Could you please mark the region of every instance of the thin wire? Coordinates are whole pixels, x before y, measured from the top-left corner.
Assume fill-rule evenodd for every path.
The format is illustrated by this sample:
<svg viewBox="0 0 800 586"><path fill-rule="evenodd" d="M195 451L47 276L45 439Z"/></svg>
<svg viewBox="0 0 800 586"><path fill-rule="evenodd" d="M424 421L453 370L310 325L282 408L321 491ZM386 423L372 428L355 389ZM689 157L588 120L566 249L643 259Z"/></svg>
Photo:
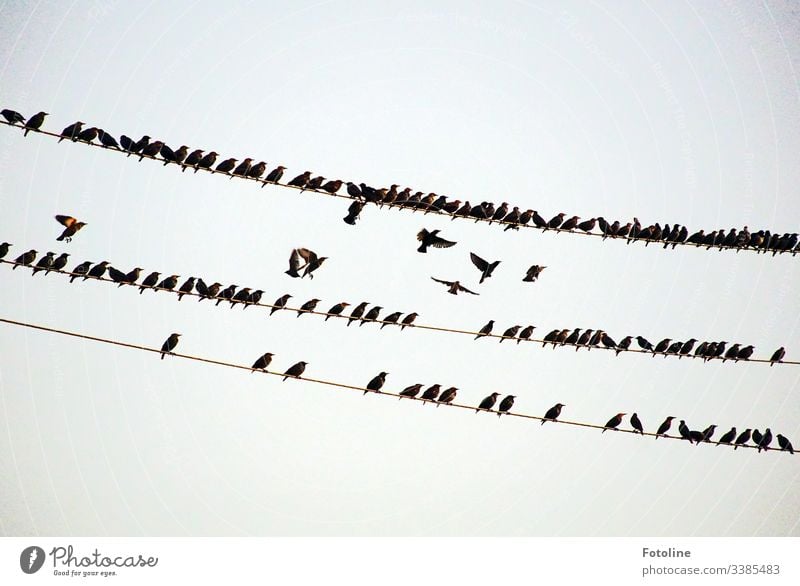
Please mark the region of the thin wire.
<svg viewBox="0 0 800 586"><path fill-rule="evenodd" d="M249 306L261 307L267 309L275 309L342 319L393 326L415 328L422 330L450 333L475 337L524 342L547 344L553 344L553 342L531 337L526 339L505 336L492 333L486 334L476 331L424 324L413 323L404 326L397 322L389 322L381 319L367 320L360 318L353 318L344 314L335 314L313 310L304 310L287 305L282 307L267 303L233 302L244 307ZM556 343L554 346L579 349L585 348L589 351L595 349L618 352L646 354L652 356L674 357L707 360L703 357L691 354L681 355L663 352L656 353L646 350L633 348L625 349L610 347L599 345L594 346ZM142 287L136 283L120 283L106 277L88 277L64 270L52 269L41 269L47 271L67 276L75 276L84 280L89 279L107 282L121 286ZM729 358L724 361L747 363L779 364L784 365L800 365L800 361L782 360L774 363L767 359L752 358L748 359L735 359ZM196 297L213 301L220 301L219 297L207 297L195 292L184 293L174 289L159 288L154 286L144 288L180 295ZM7 260L0 259L0 264L7 264L31 268L34 267ZM221 301L230 303L230 300L222 299Z"/></svg>
<svg viewBox="0 0 800 586"><path fill-rule="evenodd" d="M728 249L738 251L744 250L758 253L763 250L759 248L718 245L697 244L685 241L681 242L666 242L662 240L654 241L624 237L611 236L601 233L557 229L551 228L541 228L532 224L520 224L503 220L496 220L457 215L452 214L428 207L423 214L431 213L453 219L460 219L491 224L495 223L499 225L538 230L545 232L559 233L563 232L574 235L607 238L614 240L623 240L628 243L642 241L647 246L652 241L657 246L664 244L673 246L677 245L711 249L709 248ZM319 195L350 200L358 199L348 195L327 192L321 189L311 189L274 182L263 179L231 174L211 168L198 167L175 163L168 163L177 165L182 168L190 168L213 174L220 174L230 178L241 179L258 183L297 190L303 192L310 192ZM140 153L131 153L120 148L109 147L95 142L76 141L66 138L67 142L72 142L112 151L131 156L140 157L157 161L163 164L165 160L154 156L144 155ZM60 139L64 138L60 134L40 129L27 129L23 126L0 120L0 124ZM402 210L409 210L413 212L418 210L396 203L390 203L371 202L379 206L395 207ZM771 249L764 249L765 254L769 252L782 254L791 253L794 257L799 250L776 251Z"/></svg>
<svg viewBox="0 0 800 586"><path fill-rule="evenodd" d="M104 338L4 318L0 318L0 322L9 324L112 345L159 354L163 354L161 349ZM440 403L419 398L403 396L398 393L383 391L372 391L364 387L302 376L292 378L316 384L383 396L426 402L434 402L439 406L478 411L476 407L468 405L455 403ZM266 374L283 378L288 376L284 373L253 368L248 366L193 355L171 352L167 352L172 356L219 366ZM555 420L529 414L506 412L501 415L508 417L514 417L542 422L547 422L600 430L604 430L606 426L582 422L557 419ZM634 430L620 429L611 429L618 432L683 441L681 436L663 435L658 436L651 432L640 433ZM780 448L769 447L761 449L768 451L784 451ZM731 447L731 444L721 444L716 441L707 441L713 445L725 445ZM739 445L745 448L758 448L753 445ZM498 413L495 411L487 410L487 412Z"/></svg>

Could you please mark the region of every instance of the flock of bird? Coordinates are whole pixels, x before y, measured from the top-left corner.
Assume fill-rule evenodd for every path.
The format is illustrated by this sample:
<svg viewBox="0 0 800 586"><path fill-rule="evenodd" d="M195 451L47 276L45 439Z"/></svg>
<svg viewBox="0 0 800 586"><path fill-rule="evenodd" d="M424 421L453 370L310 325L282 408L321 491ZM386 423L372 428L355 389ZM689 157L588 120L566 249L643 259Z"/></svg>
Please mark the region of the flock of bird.
<svg viewBox="0 0 800 586"><path fill-rule="evenodd" d="M750 250L771 254L800 252L800 238L797 233L780 233L765 229L751 231L748 227L710 230L701 229L692 233L682 224L656 223L644 226L635 216L630 222L610 221L601 216L586 218L561 212L548 219L532 209L523 210L506 202L497 205L487 200L475 205L432 192L426 193L395 184L387 188L374 188L365 184L327 178L306 171L287 182L288 186L336 195L344 187L347 196L353 200L343 221L354 226L366 203L431 212L501 224L508 230L530 225L544 231L593 233L608 238L662 245L666 248L686 244L708 248ZM148 134L136 140L121 134L119 141L103 129L96 127L84 127L85 122L77 121L62 130L59 140L91 143L96 141L104 147L138 155L140 161L146 157L181 166L183 171L191 167L196 172L201 169L262 181L262 187L267 183L281 183L286 167L280 164L268 172L267 161L255 162L255 158L226 158L218 162L219 153L202 149L191 150L186 144L174 149L160 140L152 140ZM19 125L25 129L25 135L32 130L40 130L48 113L40 112L27 119L16 110L2 109L0 115L11 125Z"/></svg>

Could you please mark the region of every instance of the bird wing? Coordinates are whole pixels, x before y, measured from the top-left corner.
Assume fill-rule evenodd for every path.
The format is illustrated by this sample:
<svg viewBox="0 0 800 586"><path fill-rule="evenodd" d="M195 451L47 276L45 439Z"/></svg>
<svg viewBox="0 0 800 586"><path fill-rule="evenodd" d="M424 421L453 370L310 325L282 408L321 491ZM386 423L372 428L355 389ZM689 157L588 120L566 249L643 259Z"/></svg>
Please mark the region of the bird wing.
<svg viewBox="0 0 800 586"><path fill-rule="evenodd" d="M316 253L306 248L298 248L296 250L300 257L301 257L305 260L307 264L311 264L317 261L318 257Z"/></svg>
<svg viewBox="0 0 800 586"><path fill-rule="evenodd" d="M430 278L436 282L447 285L448 287L453 285L455 283L444 280L442 280L432 277Z"/></svg>
<svg viewBox="0 0 800 586"><path fill-rule="evenodd" d="M289 263L289 267L290 271L297 272L300 266L300 256L297 249L293 249L290 256Z"/></svg>
<svg viewBox="0 0 800 586"><path fill-rule="evenodd" d="M458 286L458 290L463 292L475 295L479 295L479 293L474 292L470 290L462 285L459 284Z"/></svg>
<svg viewBox="0 0 800 586"><path fill-rule="evenodd" d="M68 228L77 222L76 218L70 216L64 215L56 215L55 218L61 224Z"/></svg>
<svg viewBox="0 0 800 586"><path fill-rule="evenodd" d="M473 264L482 272L486 271L488 267L488 262L480 257L474 253L470 253L470 258Z"/></svg>
<svg viewBox="0 0 800 586"><path fill-rule="evenodd" d="M454 246L457 242L447 240L438 236L432 236L431 240L430 245L436 248L448 248Z"/></svg>

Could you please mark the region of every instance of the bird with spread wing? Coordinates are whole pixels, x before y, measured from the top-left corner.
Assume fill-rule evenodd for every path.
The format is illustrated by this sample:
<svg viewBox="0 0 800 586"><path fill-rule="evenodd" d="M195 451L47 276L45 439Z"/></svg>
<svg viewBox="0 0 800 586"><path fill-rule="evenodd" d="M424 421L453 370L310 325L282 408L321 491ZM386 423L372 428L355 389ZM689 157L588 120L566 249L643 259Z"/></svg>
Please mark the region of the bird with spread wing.
<svg viewBox="0 0 800 586"><path fill-rule="evenodd" d="M426 253L429 246L436 248L449 248L455 245L457 242L446 240L438 235L440 230L435 230L429 231L423 227L417 235L417 240L422 242L417 250L421 253Z"/></svg>
<svg viewBox="0 0 800 586"><path fill-rule="evenodd" d="M313 280L313 272L317 270L324 262L328 258L319 256L312 250L305 248L297 248L292 250L289 261L289 270L284 272L294 278L308 276ZM298 272L304 268L302 275Z"/></svg>
<svg viewBox="0 0 800 586"><path fill-rule="evenodd" d="M448 294L456 295L460 292L468 293L474 295L479 295L479 293L474 292L465 287L461 285L459 281L452 282L431 277L433 281L446 285L448 288Z"/></svg>
<svg viewBox="0 0 800 586"><path fill-rule="evenodd" d="M66 215L56 215L55 219L65 227L61 235L57 239L57 241L63 241L70 242L73 236L82 228L87 224L84 222L79 222L76 218Z"/></svg>
<svg viewBox="0 0 800 586"><path fill-rule="evenodd" d="M475 267L482 272L479 283L482 284L484 280L490 277L501 261L495 261L490 263L474 253L470 253L470 258Z"/></svg>

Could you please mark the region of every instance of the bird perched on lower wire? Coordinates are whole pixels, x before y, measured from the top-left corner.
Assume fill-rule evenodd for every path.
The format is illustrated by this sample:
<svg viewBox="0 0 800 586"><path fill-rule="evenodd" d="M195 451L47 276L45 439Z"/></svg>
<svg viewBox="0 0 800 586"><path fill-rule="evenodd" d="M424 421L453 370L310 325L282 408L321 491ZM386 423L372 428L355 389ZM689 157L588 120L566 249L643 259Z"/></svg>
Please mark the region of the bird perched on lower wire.
<svg viewBox="0 0 800 586"><path fill-rule="evenodd" d="M57 257L53 262L52 266L47 270L46 274L51 270L59 271L63 270L66 265L68 261L69 253L63 253Z"/></svg>
<svg viewBox="0 0 800 586"><path fill-rule="evenodd" d="M488 336L492 331L494 324L494 320L490 320L486 325L484 325L474 339L476 340L482 337Z"/></svg>
<svg viewBox="0 0 800 586"><path fill-rule="evenodd" d="M41 127L43 123L46 116L50 114L42 111L30 117L24 125L26 129L23 136L27 136L28 132L32 130L36 131Z"/></svg>
<svg viewBox="0 0 800 586"><path fill-rule="evenodd" d="M368 305L368 302L362 302L355 307L351 313L348 320L348 327L352 322L361 318Z"/></svg>
<svg viewBox="0 0 800 586"><path fill-rule="evenodd" d="M459 281L454 281L452 282L431 277L433 281L446 285L448 288L448 294L456 295L460 292L468 293L474 295L478 295L480 294L470 290L462 285L461 285Z"/></svg>
<svg viewBox="0 0 800 586"><path fill-rule="evenodd" d="M777 434L778 443L782 451L787 451L792 454L794 453L793 447L789 439L781 434Z"/></svg>
<svg viewBox="0 0 800 586"><path fill-rule="evenodd" d="M301 306L297 311L297 318L301 315L306 312L314 311L317 305L320 300L315 298L308 301Z"/></svg>
<svg viewBox="0 0 800 586"><path fill-rule="evenodd" d="M273 302L273 306L270 312L270 315L274 314L277 311L286 307L288 300L293 296L289 294L284 294Z"/></svg>
<svg viewBox="0 0 800 586"><path fill-rule="evenodd" d="M162 281L156 285L158 289L163 289L172 291L177 286L178 282L179 275L172 275L162 280Z"/></svg>
<svg viewBox="0 0 800 586"><path fill-rule="evenodd" d="M437 409L439 404L450 404L455 398L457 394L458 389L455 387L450 387L443 391L437 400Z"/></svg>
<svg viewBox="0 0 800 586"><path fill-rule="evenodd" d="M627 413L618 413L610 419L606 423L601 433L604 433L607 429L612 429L616 430L621 423L623 416Z"/></svg>
<svg viewBox="0 0 800 586"><path fill-rule="evenodd" d="M428 247L441 248L449 248L455 245L456 242L447 240L439 236L440 230L435 230L429 231L424 228L417 233L417 240L421 243L417 251L421 253L426 253L428 248Z"/></svg>
<svg viewBox="0 0 800 586"><path fill-rule="evenodd" d="M370 391L379 393L385 382L386 376L389 374L386 372L381 372L369 381L366 387L364 394Z"/></svg>
<svg viewBox="0 0 800 586"><path fill-rule="evenodd" d="M70 278L70 284L76 279L87 274L90 268L93 263L90 261L85 261L75 267L72 271L73 274Z"/></svg>
<svg viewBox="0 0 800 586"><path fill-rule="evenodd" d="M547 411L542 419L542 425L547 421L556 421L560 415L562 408L566 405L558 403Z"/></svg>
<svg viewBox="0 0 800 586"><path fill-rule="evenodd" d="M82 129L84 122L78 121L74 123L69 125L62 130L58 143L65 139L76 141L78 136Z"/></svg>
<svg viewBox="0 0 800 586"><path fill-rule="evenodd" d="M101 279L105 274L109 265L109 261L102 261L91 268L88 272L84 278L84 280L90 278L94 278Z"/></svg>
<svg viewBox="0 0 800 586"><path fill-rule="evenodd" d="M340 302L331 307L328 311L324 321L327 321L330 317L335 316L339 316L350 304L347 302Z"/></svg>
<svg viewBox="0 0 800 586"><path fill-rule="evenodd" d="M402 320L401 325L401 330L405 329L405 327L410 326L412 325L415 320L418 316L418 314L416 313L410 313Z"/></svg>
<svg viewBox="0 0 800 586"><path fill-rule="evenodd" d="M4 243L0 243L0 259L4 258L8 253L10 248L12 245L11 244L7 242L2 242Z"/></svg>
<svg viewBox="0 0 800 586"><path fill-rule="evenodd" d="M543 270L548 267L537 265L532 265L527 271L525 276L522 280L525 282L535 282L538 278Z"/></svg>
<svg viewBox="0 0 800 586"><path fill-rule="evenodd" d="M74 217L66 215L56 215L55 219L65 227L61 234L57 239L57 241L62 241L71 242L73 236L87 224L86 222L80 222Z"/></svg>
<svg viewBox="0 0 800 586"><path fill-rule="evenodd" d="M382 319L382 323L380 328L381 330L388 325L395 325L398 321L402 314L402 312L395 312L390 314Z"/></svg>
<svg viewBox="0 0 800 586"><path fill-rule="evenodd" d="M180 301L184 295L192 293L195 285L195 277L189 277L179 288L178 300Z"/></svg>
<svg viewBox="0 0 800 586"><path fill-rule="evenodd" d="M286 381L289 377L298 378L304 373L305 369L308 364L307 362L301 361L291 366L284 374L283 381Z"/></svg>
<svg viewBox="0 0 800 586"><path fill-rule="evenodd" d="M505 413L508 413L513 405L514 405L514 401L516 397L512 395L507 395L509 396L505 396L498 407L498 417Z"/></svg>
<svg viewBox="0 0 800 586"><path fill-rule="evenodd" d="M423 385L421 384L416 384L405 388L399 394L401 399L404 397L415 397L420 391Z"/></svg>
<svg viewBox="0 0 800 586"><path fill-rule="evenodd" d="M38 261L32 271L32 275L34 275L38 272L44 270L48 270L52 267L54 260L55 252L49 252Z"/></svg>
<svg viewBox="0 0 800 586"><path fill-rule="evenodd" d="M271 362L274 355L273 353L267 352L261 356L254 362L252 366L253 372L256 370L260 370L265 371Z"/></svg>
<svg viewBox="0 0 800 586"><path fill-rule="evenodd" d="M484 398L476 409L476 413L481 410L491 411L495 404L500 393L495 392Z"/></svg>
<svg viewBox="0 0 800 586"><path fill-rule="evenodd" d="M172 354L174 349L177 345L181 334L177 333L172 333L163 344L161 348L161 359L163 360L166 354Z"/></svg>
<svg viewBox="0 0 800 586"><path fill-rule="evenodd" d="M11 110L7 109L3 109L0 113L10 124L21 124L25 122L25 118L18 112Z"/></svg>
<svg viewBox="0 0 800 586"><path fill-rule="evenodd" d="M142 294L145 289L154 287L158 282L160 276L160 272L152 272L146 276L141 283L139 289L139 293Z"/></svg>
<svg viewBox="0 0 800 586"><path fill-rule="evenodd" d="M776 363L780 363L786 355L785 347L779 347L773 354L770 359L770 366L772 366Z"/></svg>
<svg viewBox="0 0 800 586"><path fill-rule="evenodd" d="M637 432L643 435L643 426L637 414L638 413L633 413L630 418L630 422L633 429Z"/></svg>
<svg viewBox="0 0 800 586"><path fill-rule="evenodd" d="M676 418L673 416L668 416L662 423L659 427L656 433L655 439L658 439L658 437L664 435L668 432L671 427L672 421Z"/></svg>
<svg viewBox="0 0 800 586"><path fill-rule="evenodd" d="M488 262L476 254L471 252L470 254L470 258L475 267L481 272L481 276L479 284L483 283L485 279L490 278L501 261Z"/></svg>
<svg viewBox="0 0 800 586"><path fill-rule="evenodd" d="M363 318L359 326L363 326L365 322L366 323L372 321L376 321L380 313L383 308L380 306L375 306L369 310Z"/></svg>

